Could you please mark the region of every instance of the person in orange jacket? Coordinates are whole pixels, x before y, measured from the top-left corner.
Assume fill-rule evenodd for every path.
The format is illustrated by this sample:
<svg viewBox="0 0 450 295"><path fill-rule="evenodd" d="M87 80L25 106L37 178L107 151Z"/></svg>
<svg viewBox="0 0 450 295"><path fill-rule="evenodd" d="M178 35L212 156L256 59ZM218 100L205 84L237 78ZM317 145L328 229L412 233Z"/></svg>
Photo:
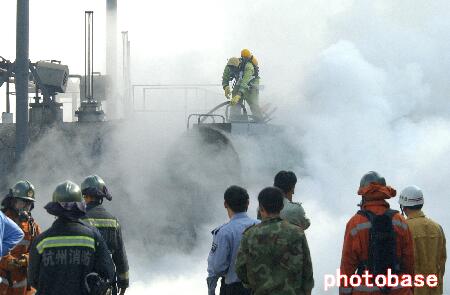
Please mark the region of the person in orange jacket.
<svg viewBox="0 0 450 295"><path fill-rule="evenodd" d="M6 196L1 203L3 213L19 225L24 233L24 237L10 253L0 259L0 295L33 295L36 291L30 287L27 281L27 270L29 258L29 250L31 243L35 237L40 234L40 228L31 215L31 211L34 207L35 195L34 187L29 181L18 181Z"/></svg>
<svg viewBox="0 0 450 295"><path fill-rule="evenodd" d="M358 194L362 196L362 200L360 204L361 210L351 218L347 224L344 239L340 271L341 275L345 275L349 278L355 274L361 274L367 271L372 275L383 274L387 268L392 268L392 273L399 276L406 275L414 276L414 253L412 237L405 220L398 211L390 210L389 203L385 201L395 196L397 191L386 185L385 179L376 172L370 171L362 177ZM366 295L384 295L388 290L390 295L412 295L412 288L398 286L385 290L381 289L374 284L372 287L363 284L358 287L352 287L349 283L345 286L345 280L341 278L340 283L339 294ZM374 238L373 231L380 228L380 216L390 218L384 224L387 229L387 234ZM380 265L391 265L380 272L375 270L384 269ZM372 232L372 239L368 238ZM384 255L383 259L379 258Z"/></svg>

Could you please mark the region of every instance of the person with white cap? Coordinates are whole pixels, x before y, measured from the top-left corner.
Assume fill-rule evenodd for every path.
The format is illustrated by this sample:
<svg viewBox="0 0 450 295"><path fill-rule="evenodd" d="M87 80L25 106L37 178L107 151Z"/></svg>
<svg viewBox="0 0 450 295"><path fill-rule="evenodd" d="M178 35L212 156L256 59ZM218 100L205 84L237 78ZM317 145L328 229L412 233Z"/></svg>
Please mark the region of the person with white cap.
<svg viewBox="0 0 450 295"><path fill-rule="evenodd" d="M414 247L415 267L415 274L420 274L426 276L433 274L437 275L438 279L438 286L434 288L425 285L424 287L417 287L413 290L415 295L443 295L443 278L445 270L446 256L446 239L442 227L431 219L425 216L422 210L424 203L424 199L422 191L418 186L408 186L401 192L399 200L400 207L402 211L407 217L407 224L412 234Z"/></svg>

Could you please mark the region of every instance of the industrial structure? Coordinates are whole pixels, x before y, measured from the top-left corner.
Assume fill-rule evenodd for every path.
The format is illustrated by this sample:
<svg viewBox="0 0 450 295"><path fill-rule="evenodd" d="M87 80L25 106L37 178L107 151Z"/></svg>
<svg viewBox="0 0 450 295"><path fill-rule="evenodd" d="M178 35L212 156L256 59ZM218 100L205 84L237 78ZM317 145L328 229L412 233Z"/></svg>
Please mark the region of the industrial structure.
<svg viewBox="0 0 450 295"><path fill-rule="evenodd" d="M29 0L17 0L17 49L15 62L0 57L0 86L6 85L6 112L2 114L2 123L0 127L0 172L6 175L15 175L21 168L21 163L31 159L40 159L47 168L57 170L69 160L76 161L80 158L87 162L85 170L93 169L98 162L116 128L124 122L120 118L133 118L137 113L150 112L152 117L161 116L161 120L167 120L166 112L175 113L187 127L184 133L167 153L166 173L169 177L170 187L187 204L196 198L214 195L213 192L222 191L224 183L241 183L242 178L248 177L250 170L265 171L270 174L277 170L286 169L286 154L297 160L302 158L296 155L297 150L286 141L281 127L271 124L275 108L268 106L262 106L263 118L257 120L247 112L245 104L241 104L241 115L230 117L230 101L215 105L218 101L223 101L222 86L213 84L181 85L131 85L130 44L127 31L122 32L122 72L118 76L117 57L117 0L107 0L107 31L106 74L94 70L94 11L85 11L85 31L84 73L70 73L69 68L63 61L49 60L29 61L28 47L29 37ZM186 249L190 250L195 241L195 225L204 222L196 213L184 210L175 216L181 219L191 221L180 228L160 229L171 234L176 238L185 237ZM69 94L72 106L71 113L77 120L64 121L61 95ZM16 102L15 119L12 114L10 99L15 96ZM192 98L202 109L190 109L188 102ZM8 177L0 179L0 189L7 188ZM262 159L256 167L248 164L256 157ZM29 144L38 147L25 153ZM63 163L52 163L56 159L64 159ZM57 152L64 157L50 157ZM158 92L164 99L155 99ZM212 203L204 202L205 210ZM15 91L11 90L11 84L15 84ZM300 166L290 160L290 165ZM119 95L117 88L124 90ZM124 198L131 198L123 193ZM206 213L202 218L209 218Z"/></svg>
<svg viewBox="0 0 450 295"><path fill-rule="evenodd" d="M0 138L3 145L0 149L0 171L10 171L23 155L28 145L37 139L44 129L56 126L62 130L70 130L90 127L84 123L92 123L105 124L106 115L102 106L102 102L107 101L109 114L108 119L119 119L118 104L117 73L117 0L106 0L107 18L107 30L105 34L107 42L106 55L106 75L94 70L93 64L94 58L94 11L85 11L85 72L81 74L70 74L68 66L59 61L53 60L40 60L35 62L29 61L29 0L17 0L16 47L16 60L12 61L0 56L0 88L4 83L6 91L6 110L2 115L2 123L0 127ZM78 93L72 93L72 107L77 118L77 122L63 122L63 104L58 100L58 95L64 95L70 81L76 81L79 89ZM123 87L128 90L121 95L124 101L130 101L129 94L130 88L130 44L127 34L123 34L124 41L123 56ZM16 108L14 114L11 108L11 98L15 98Z"/></svg>

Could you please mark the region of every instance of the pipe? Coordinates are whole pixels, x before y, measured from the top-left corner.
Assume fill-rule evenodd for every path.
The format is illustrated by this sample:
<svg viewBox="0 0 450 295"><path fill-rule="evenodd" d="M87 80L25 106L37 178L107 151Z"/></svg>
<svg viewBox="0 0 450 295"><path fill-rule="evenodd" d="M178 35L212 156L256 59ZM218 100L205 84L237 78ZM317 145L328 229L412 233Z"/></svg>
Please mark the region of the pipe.
<svg viewBox="0 0 450 295"><path fill-rule="evenodd" d="M17 0L16 47L15 76L16 98L16 161L22 157L29 141L28 118L28 86L29 64L29 0Z"/></svg>
<svg viewBox="0 0 450 295"><path fill-rule="evenodd" d="M8 80L6 82L6 113L10 113L10 88L9 77Z"/></svg>
<svg viewBox="0 0 450 295"><path fill-rule="evenodd" d="M122 68L123 90L123 96L122 107L125 111L125 115L129 117L132 110L132 104L130 98L131 83L130 80L130 42L128 39L128 31L122 31Z"/></svg>
<svg viewBox="0 0 450 295"><path fill-rule="evenodd" d="M117 0L106 0L106 8L107 12L106 19L106 73L109 77L109 81L110 85L107 85L108 109L110 117L116 118L118 115L118 102L116 97L117 69Z"/></svg>
<svg viewBox="0 0 450 295"><path fill-rule="evenodd" d="M92 101L94 97L93 98L94 93L93 77L93 11L85 11L85 91L85 97L88 101Z"/></svg>

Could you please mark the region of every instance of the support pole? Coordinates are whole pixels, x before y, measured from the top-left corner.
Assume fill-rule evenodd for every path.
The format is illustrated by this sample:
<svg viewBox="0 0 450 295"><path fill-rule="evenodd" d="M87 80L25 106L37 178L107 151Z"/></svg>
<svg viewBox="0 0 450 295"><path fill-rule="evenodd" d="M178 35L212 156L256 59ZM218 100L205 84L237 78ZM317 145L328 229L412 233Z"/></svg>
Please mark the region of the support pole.
<svg viewBox="0 0 450 295"><path fill-rule="evenodd" d="M16 47L15 76L16 100L16 160L19 160L23 155L29 141L28 118L28 87L29 65L29 0L17 0Z"/></svg>
<svg viewBox="0 0 450 295"><path fill-rule="evenodd" d="M106 19L106 73L109 77L106 94L107 98L108 113L109 117L113 118L117 118L119 115L117 93L117 86L116 88L117 80L117 0L106 0L106 8L107 12Z"/></svg>

